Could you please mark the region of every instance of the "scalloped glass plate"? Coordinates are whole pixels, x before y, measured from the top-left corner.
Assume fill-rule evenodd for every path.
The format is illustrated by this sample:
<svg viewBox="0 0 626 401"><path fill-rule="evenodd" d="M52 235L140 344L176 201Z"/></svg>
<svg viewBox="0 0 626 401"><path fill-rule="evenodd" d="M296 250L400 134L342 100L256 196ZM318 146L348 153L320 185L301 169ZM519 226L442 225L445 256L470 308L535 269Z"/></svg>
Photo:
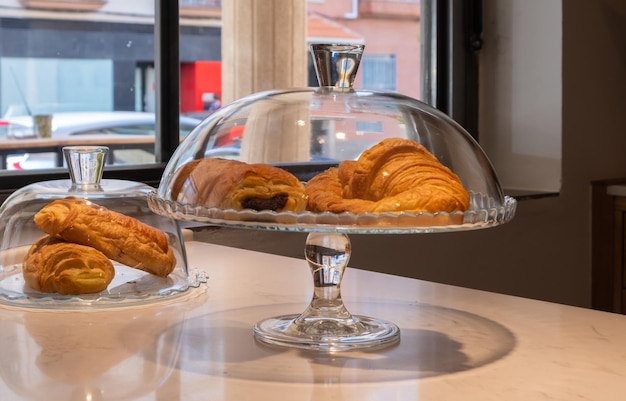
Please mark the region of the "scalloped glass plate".
<svg viewBox="0 0 626 401"><path fill-rule="evenodd" d="M348 233L424 233L479 229L506 223L514 217L517 203L513 197L505 196L503 206L496 206L495 200L480 194L470 193L471 205L469 211L448 213L444 212L414 214L408 213L360 214L344 213L340 214L307 212L301 213L223 209L189 205L162 199L155 190L147 195L149 207L153 212L179 220L207 223L233 227L290 231Z"/></svg>
<svg viewBox="0 0 626 401"><path fill-rule="evenodd" d="M165 278L159 277L118 263L114 263L116 273L114 278L105 291L96 294L64 295L53 293L43 293L34 290L24 283L21 261L28 250L29 245L17 248L0 251L0 258L6 261L11 259L17 262L10 267L5 265L5 270L0 276L0 303L11 306L35 308L105 308L147 304L178 296L207 282L207 276L203 271L196 269L190 269L187 276L181 269L177 269Z"/></svg>

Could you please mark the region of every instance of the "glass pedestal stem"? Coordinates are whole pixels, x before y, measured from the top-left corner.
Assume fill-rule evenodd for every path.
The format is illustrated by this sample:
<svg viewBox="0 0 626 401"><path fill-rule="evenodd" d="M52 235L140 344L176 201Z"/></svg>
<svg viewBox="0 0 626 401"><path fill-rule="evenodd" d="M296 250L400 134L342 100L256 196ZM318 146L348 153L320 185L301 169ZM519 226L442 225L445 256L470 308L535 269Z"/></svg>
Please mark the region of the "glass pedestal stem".
<svg viewBox="0 0 626 401"><path fill-rule="evenodd" d="M312 300L304 312L298 315L289 315L266 319L255 325L254 332L257 339L267 344L324 351L340 351L354 349L380 347L399 342L399 329L395 324L374 318L352 315L345 306L341 297L341 284L351 251L350 242L346 234L338 233L311 233L307 238L305 249L305 256L312 272L314 289Z"/></svg>

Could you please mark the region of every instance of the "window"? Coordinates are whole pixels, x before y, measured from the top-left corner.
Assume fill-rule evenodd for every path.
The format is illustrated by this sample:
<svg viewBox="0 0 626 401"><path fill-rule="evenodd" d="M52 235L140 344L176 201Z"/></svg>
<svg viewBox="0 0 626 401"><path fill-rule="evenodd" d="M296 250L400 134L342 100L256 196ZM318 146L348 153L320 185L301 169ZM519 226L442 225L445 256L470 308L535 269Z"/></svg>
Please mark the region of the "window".
<svg viewBox="0 0 626 401"><path fill-rule="evenodd" d="M16 0L0 10L0 120L0 134L9 132L4 121L20 114L45 114L82 111L152 113L156 129L154 151L149 159L144 156L135 163L131 157L105 170L105 176L143 181L157 186L164 163L174 151L187 126L179 114L199 122L213 107L220 107L221 18L222 0L173 1L155 0L155 8L143 8L123 0L67 2L80 7L70 17L50 7L35 10L30 8L59 2L21 2ZM439 0L317 1L307 1L307 38L309 42L334 39L367 43L358 86L376 89L395 90L416 98L422 98L423 86L419 71L423 63L421 44L429 42L422 26L438 11L431 5L445 3ZM23 172L3 170L0 191L6 194L30 182L67 177L66 170L50 168ZM368 123L364 130L376 132L376 124ZM389 40L401 32L404 40ZM110 130L119 133L123 128L111 126ZM151 135L153 130L149 124L146 133ZM199 84L197 80L199 76L206 78ZM424 10L435 10L425 15Z"/></svg>
<svg viewBox="0 0 626 401"><path fill-rule="evenodd" d="M361 68L363 87L371 89L380 90L397 91L396 76L396 59L393 54L387 55L364 54L362 61Z"/></svg>
<svg viewBox="0 0 626 401"><path fill-rule="evenodd" d="M114 72L112 59L40 57L36 55L32 57L3 57L0 61L0 97L3 108L3 115L14 116L70 111L91 110L113 110L113 76ZM31 104L31 99L36 99L36 103Z"/></svg>
<svg viewBox="0 0 626 401"><path fill-rule="evenodd" d="M384 132L383 131L383 126L382 122L376 121L377 122L365 121L357 121L355 122L356 126L356 130L359 132L380 133Z"/></svg>

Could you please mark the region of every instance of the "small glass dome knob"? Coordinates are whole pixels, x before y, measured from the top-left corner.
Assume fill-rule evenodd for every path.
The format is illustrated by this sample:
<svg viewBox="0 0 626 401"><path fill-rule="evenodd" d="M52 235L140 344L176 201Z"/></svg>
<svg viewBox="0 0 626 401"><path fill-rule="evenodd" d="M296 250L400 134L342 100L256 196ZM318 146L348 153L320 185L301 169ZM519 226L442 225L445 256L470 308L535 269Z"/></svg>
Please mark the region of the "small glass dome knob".
<svg viewBox="0 0 626 401"><path fill-rule="evenodd" d="M64 156L67 163L71 179L73 186L82 189L93 189L99 187L101 181L106 158L109 150L106 146L70 146L63 148Z"/></svg>

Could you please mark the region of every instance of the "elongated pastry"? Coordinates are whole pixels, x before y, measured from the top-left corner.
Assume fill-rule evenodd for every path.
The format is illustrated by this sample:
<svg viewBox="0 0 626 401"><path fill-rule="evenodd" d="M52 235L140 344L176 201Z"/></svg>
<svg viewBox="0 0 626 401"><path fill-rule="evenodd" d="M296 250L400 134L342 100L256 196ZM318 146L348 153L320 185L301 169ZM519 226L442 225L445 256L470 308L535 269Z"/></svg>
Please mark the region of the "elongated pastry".
<svg viewBox="0 0 626 401"><path fill-rule="evenodd" d="M173 180L171 198L181 203L211 207L240 210L244 209L300 212L306 209L307 201L304 186L294 175L280 168L265 164L250 164L238 161L216 158L206 158L189 162L179 170Z"/></svg>
<svg viewBox="0 0 626 401"><path fill-rule="evenodd" d="M158 276L165 277L174 270L176 260L167 237L162 231L143 223L136 219L110 210L89 201L73 197L69 197L64 199L56 200L43 207L34 217L35 224L47 234L61 238L69 242L90 246L100 251L109 258L125 265L152 273Z"/></svg>
<svg viewBox="0 0 626 401"><path fill-rule="evenodd" d="M114 277L114 268L112 263L104 254L97 250L87 246L71 243L46 235L41 238L32 245L23 261L23 274L26 284L33 289L41 292L77 295L82 294L97 293L105 290Z"/></svg>
<svg viewBox="0 0 626 401"><path fill-rule="evenodd" d="M308 209L315 212L385 213L408 212L414 213L427 212L432 213L462 211L469 209L469 195L457 175L444 165L421 145L411 140L399 138L389 138L366 150L357 161L342 161L338 168L332 168L314 177L307 183Z"/></svg>

